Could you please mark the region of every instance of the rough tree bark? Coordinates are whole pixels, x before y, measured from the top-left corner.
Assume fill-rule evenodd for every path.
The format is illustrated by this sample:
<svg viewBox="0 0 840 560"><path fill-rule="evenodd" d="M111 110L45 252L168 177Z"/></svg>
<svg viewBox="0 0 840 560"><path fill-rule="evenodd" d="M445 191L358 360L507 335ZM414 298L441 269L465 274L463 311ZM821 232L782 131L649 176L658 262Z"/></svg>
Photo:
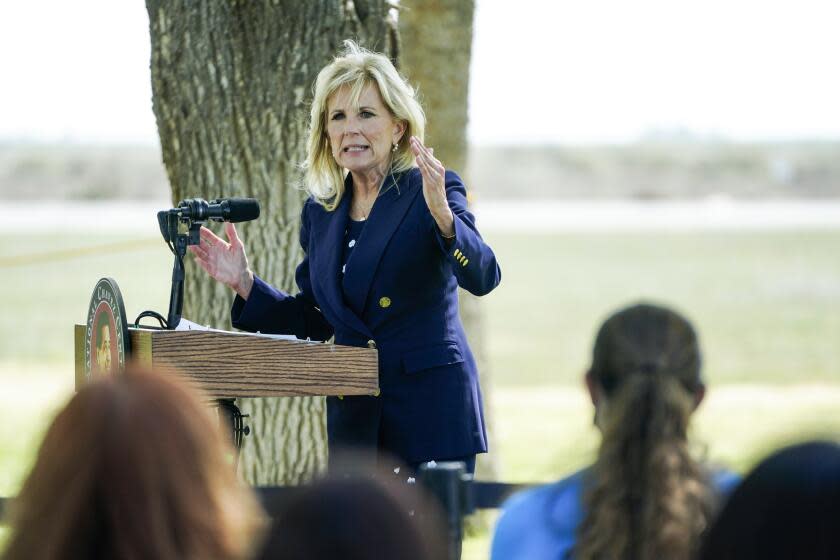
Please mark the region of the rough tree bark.
<svg viewBox="0 0 840 560"><path fill-rule="evenodd" d="M281 289L294 290L294 270L302 255L298 244L299 214L304 196L299 186L298 163L304 159L308 102L316 73L339 51L343 39L352 38L368 48L394 54L396 34L389 6L384 0L308 0L191 2L186 0L146 0L150 23L153 102L164 162L172 190L173 203L188 197L246 196L259 198L263 210L259 220L239 227L254 271ZM326 433L323 398L246 399L240 403L253 433L246 437L239 468L247 481L253 484L298 484L323 467L326 460ZM184 316L200 323L228 329L231 293L188 262Z"/></svg>
<svg viewBox="0 0 840 560"><path fill-rule="evenodd" d="M427 115L426 144L433 147L436 155L447 168L455 170L463 175L466 171L467 155L467 139L466 135L470 64L473 29L474 2L470 0L403 0L399 17L401 71L418 90ZM490 399L491 384L490 369L484 344L482 312L479 299L462 289L459 295L461 316L479 367L489 436L493 440L492 414ZM498 472L496 456L492 451L486 455L479 455L477 465L477 477L496 479ZM466 185L471 189L470 177L464 177Z"/></svg>

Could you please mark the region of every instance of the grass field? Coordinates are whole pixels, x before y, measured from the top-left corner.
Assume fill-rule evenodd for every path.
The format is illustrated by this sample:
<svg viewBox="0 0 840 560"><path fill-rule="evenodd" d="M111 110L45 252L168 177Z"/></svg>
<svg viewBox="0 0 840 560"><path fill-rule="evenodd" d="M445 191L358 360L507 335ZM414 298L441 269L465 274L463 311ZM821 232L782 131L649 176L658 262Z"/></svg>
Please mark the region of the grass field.
<svg viewBox="0 0 840 560"><path fill-rule="evenodd" d="M711 383L765 383L834 382L840 379L840 259L837 255L840 231L802 232L667 234L486 235L498 254L503 273L502 285L483 300L486 317L485 327L494 380L500 385L575 383L586 364L592 336L602 318L618 305L645 298L676 304L696 322L704 343L707 375ZM105 241L91 236L71 235L63 237L7 236L0 239L0 289L6 303L0 323L0 363L66 363L72 355L71 324L84 320L90 292L98 277L111 276L118 280L130 319L145 308L166 310L172 257L160 240L112 237ZM75 255L70 251L105 244L112 250L99 256ZM16 264L15 257L49 253L54 255L29 264Z"/></svg>
<svg viewBox="0 0 840 560"><path fill-rule="evenodd" d="M708 458L744 470L768 450L784 442L815 436L838 437L840 426L840 231L747 233L651 234L486 235L496 251L503 269L503 285L484 299L485 333L493 383L488 404L494 414L492 433L503 479L517 481L547 481L588 463L598 441L591 424L591 410L579 381L585 367L593 333L604 316L618 305L645 298L675 304L696 321L705 351L710 394L698 414L695 433ZM91 235L43 236L7 235L0 240L0 286L5 308L0 321L0 495L14 494L32 459L40 436L53 413L72 392L72 324L83 321L91 289L100 276L113 276L121 287L130 320L145 308L166 311L172 257L160 240L113 237L103 241ZM465 558L485 558L489 538L484 534L466 544ZM108 244L111 250L98 256L85 255L77 249Z"/></svg>
<svg viewBox="0 0 840 560"><path fill-rule="evenodd" d="M618 306L643 298L674 304L693 319L701 335L706 358L705 371L711 383L796 383L805 381L840 382L840 259L837 252L840 232L802 233L779 232L734 234L723 232L696 234L609 234L489 237L501 260L503 284L485 299L488 338L494 377L500 385L566 382L576 382L586 365L594 332L605 315Z"/></svg>

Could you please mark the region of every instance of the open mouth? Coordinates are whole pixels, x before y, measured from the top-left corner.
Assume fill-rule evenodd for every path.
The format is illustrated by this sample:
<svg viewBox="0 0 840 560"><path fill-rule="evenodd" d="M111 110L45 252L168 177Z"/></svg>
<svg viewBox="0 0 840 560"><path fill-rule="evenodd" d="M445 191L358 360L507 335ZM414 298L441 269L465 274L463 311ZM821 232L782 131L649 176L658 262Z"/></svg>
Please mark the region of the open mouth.
<svg viewBox="0 0 840 560"><path fill-rule="evenodd" d="M348 153L355 153L362 152L368 149L370 147L366 145L348 145L343 148L343 152Z"/></svg>

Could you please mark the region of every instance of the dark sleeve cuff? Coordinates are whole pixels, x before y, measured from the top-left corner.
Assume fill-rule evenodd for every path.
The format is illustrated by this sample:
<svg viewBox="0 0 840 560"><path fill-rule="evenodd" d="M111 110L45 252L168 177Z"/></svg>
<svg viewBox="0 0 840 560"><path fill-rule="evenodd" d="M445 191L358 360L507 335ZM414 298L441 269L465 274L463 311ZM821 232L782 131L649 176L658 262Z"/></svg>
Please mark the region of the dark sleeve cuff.
<svg viewBox="0 0 840 560"><path fill-rule="evenodd" d="M255 274L252 288L247 301L237 294L233 302L231 310L231 320L232 326L238 329L253 332L265 329L267 325L265 314L271 307L273 302L286 295L269 285Z"/></svg>

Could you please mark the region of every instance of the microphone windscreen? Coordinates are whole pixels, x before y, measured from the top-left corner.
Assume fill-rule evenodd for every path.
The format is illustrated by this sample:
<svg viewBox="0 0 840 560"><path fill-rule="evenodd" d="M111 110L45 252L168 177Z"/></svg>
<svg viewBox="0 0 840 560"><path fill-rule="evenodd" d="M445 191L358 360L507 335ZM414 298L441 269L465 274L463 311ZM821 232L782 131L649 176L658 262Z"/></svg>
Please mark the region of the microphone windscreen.
<svg viewBox="0 0 840 560"><path fill-rule="evenodd" d="M248 221L256 219L260 216L260 206L258 200L251 198L232 198L227 199L229 211L226 221L235 223Z"/></svg>

